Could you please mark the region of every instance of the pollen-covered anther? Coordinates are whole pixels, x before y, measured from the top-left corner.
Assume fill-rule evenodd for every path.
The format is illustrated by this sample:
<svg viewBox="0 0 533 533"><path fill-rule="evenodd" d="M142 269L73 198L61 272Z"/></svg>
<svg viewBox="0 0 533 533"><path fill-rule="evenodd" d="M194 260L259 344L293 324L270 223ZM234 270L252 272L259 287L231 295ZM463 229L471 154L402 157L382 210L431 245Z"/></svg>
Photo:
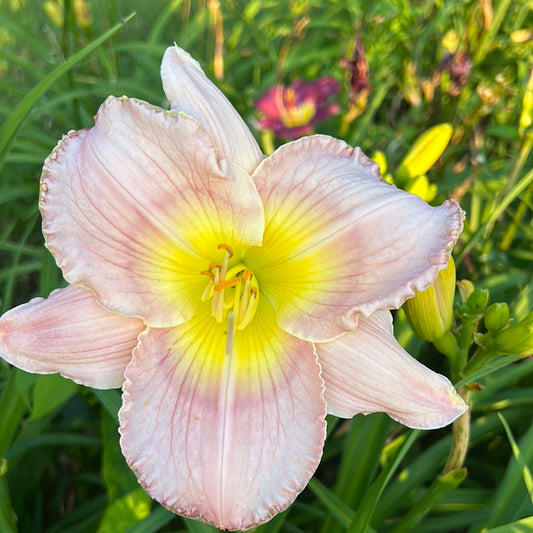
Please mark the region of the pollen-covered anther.
<svg viewBox="0 0 533 533"><path fill-rule="evenodd" d="M225 280L218 283L214 286L214 290L216 291L220 291L225 289L228 288L236 286L240 281L239 278L234 278L226 280Z"/></svg>
<svg viewBox="0 0 533 533"><path fill-rule="evenodd" d="M221 250L222 249L226 250L230 255L230 259L234 254L233 249L229 245L222 243L217 246L217 249Z"/></svg>

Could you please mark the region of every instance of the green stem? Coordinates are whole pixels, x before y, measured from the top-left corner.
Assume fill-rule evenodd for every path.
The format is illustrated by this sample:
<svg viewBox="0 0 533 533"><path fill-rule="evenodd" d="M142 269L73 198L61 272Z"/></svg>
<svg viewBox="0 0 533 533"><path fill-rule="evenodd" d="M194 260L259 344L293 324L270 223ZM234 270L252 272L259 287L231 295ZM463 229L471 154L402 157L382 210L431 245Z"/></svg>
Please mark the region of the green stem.
<svg viewBox="0 0 533 533"><path fill-rule="evenodd" d="M444 476L455 470L460 469L464 462L468 450L470 434L470 422L471 416L470 411L470 390L465 386L458 389L460 395L469 407L469 409L452 424L452 442L448 457L444 468L442 474Z"/></svg>
<svg viewBox="0 0 533 533"><path fill-rule="evenodd" d="M487 362L494 357L495 354L493 352L489 351L482 347L478 347L476 351L470 359L464 369L462 373L465 376L471 375L478 370L484 367Z"/></svg>

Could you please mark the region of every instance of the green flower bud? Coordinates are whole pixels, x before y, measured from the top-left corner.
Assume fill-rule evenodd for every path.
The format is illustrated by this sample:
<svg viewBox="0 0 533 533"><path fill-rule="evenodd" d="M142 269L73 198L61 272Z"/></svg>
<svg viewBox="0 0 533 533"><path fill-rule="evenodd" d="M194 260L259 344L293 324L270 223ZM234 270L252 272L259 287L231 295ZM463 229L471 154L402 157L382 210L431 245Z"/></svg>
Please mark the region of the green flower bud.
<svg viewBox="0 0 533 533"><path fill-rule="evenodd" d="M495 337L492 346L497 350L504 354L514 354L533 355L533 312L530 312L522 321L514 325L508 327L499 332Z"/></svg>
<svg viewBox="0 0 533 533"><path fill-rule="evenodd" d="M467 300L467 303L471 310L473 314L478 314L482 313L485 309L488 303L489 295L489 291L485 289L476 288L470 295Z"/></svg>
<svg viewBox="0 0 533 533"><path fill-rule="evenodd" d="M487 331L492 332L496 332L506 326L509 320L509 308L506 302L496 302L487 307L485 311L484 318L484 324Z"/></svg>
<svg viewBox="0 0 533 533"><path fill-rule="evenodd" d="M445 333L449 331L452 325L453 311L453 300L455 289L455 266L452 258L450 257L447 267L439 273L433 285L424 291L419 293L404 303L403 308L405 312L409 323L415 333L421 338L431 342L442 337Z"/></svg>

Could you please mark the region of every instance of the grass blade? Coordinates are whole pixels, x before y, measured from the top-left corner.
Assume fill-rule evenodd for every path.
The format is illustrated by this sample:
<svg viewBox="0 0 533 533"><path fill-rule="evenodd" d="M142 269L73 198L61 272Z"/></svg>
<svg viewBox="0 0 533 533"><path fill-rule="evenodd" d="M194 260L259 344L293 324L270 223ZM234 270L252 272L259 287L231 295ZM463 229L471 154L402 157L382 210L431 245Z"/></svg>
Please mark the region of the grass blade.
<svg viewBox="0 0 533 533"><path fill-rule="evenodd" d="M52 86L54 82L87 56L99 46L113 35L136 15L132 13L104 34L60 65L44 78L32 89L28 93L8 117L0 129L0 169L2 168L17 133L25 119L39 98Z"/></svg>

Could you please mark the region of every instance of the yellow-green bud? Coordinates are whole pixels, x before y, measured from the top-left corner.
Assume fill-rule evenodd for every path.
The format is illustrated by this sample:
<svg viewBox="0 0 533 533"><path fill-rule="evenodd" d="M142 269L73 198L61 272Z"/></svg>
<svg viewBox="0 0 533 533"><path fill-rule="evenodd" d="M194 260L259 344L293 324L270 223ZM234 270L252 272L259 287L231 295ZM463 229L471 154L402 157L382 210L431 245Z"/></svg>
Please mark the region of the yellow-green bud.
<svg viewBox="0 0 533 533"><path fill-rule="evenodd" d="M403 306L405 312L409 323L414 331L420 338L431 342L442 337L445 333L449 331L452 325L453 311L453 300L455 289L455 266L452 258L450 257L447 267L439 273L433 285L424 291L417 294L412 298L406 301Z"/></svg>
<svg viewBox="0 0 533 533"><path fill-rule="evenodd" d="M510 313L507 303L503 302L496 302L487 307L484 314L484 324L487 331L492 332L496 332L506 326L509 320Z"/></svg>
<svg viewBox="0 0 533 533"><path fill-rule="evenodd" d="M470 280L461 280L457 282L457 285L461 299L462 302L466 302L474 290L475 288L473 284Z"/></svg>
<svg viewBox="0 0 533 533"><path fill-rule="evenodd" d="M518 354L529 355L533 354L533 312L530 312L522 321L499 332L495 337L493 343L493 347L505 354Z"/></svg>

